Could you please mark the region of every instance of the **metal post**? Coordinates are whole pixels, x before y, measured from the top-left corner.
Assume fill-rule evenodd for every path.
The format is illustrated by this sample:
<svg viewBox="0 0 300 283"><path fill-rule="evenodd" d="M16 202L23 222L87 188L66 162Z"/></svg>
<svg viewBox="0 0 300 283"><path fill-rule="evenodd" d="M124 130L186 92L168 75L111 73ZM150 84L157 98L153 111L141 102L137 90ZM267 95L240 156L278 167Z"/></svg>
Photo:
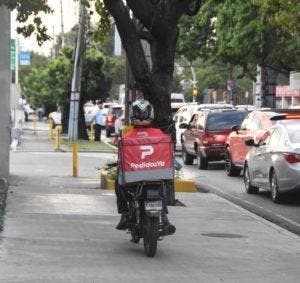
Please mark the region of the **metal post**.
<svg viewBox="0 0 300 283"><path fill-rule="evenodd" d="M38 119L36 114L34 114L34 121L33 130L33 134L36 135L37 133L37 121Z"/></svg>
<svg viewBox="0 0 300 283"><path fill-rule="evenodd" d="M69 119L69 124L68 133L69 137L73 142L73 177L78 177L78 151L77 153L78 147L77 143L78 137L78 122L79 110L80 94L81 84L82 62L82 56L84 51L85 39L86 20L87 12L85 7L82 3L80 6L79 29L78 32L77 41L75 54L73 74L71 90L70 112Z"/></svg>
<svg viewBox="0 0 300 283"><path fill-rule="evenodd" d="M0 68L0 121L0 178L7 178L9 174L9 158L10 136L10 85L11 81L10 60L10 11L4 6L0 6Z"/></svg>
<svg viewBox="0 0 300 283"><path fill-rule="evenodd" d="M49 122L49 137L52 141L54 137L53 136L53 128L54 124L52 119L50 119Z"/></svg>
<svg viewBox="0 0 300 283"><path fill-rule="evenodd" d="M75 141L74 139L73 144L73 177L78 177L78 141Z"/></svg>
<svg viewBox="0 0 300 283"><path fill-rule="evenodd" d="M94 137L94 126L93 121L90 125L90 142L93 143L95 138Z"/></svg>
<svg viewBox="0 0 300 283"><path fill-rule="evenodd" d="M61 35L62 43L61 41L62 46L61 44L62 48L63 48L65 44L65 40L64 27L63 12L63 7L62 0L60 0L60 5L61 21Z"/></svg>
<svg viewBox="0 0 300 283"><path fill-rule="evenodd" d="M126 70L125 77L125 124L126 126L129 125L129 101L130 83L130 77L129 79L130 73L130 68L127 56L126 57L126 61L125 72Z"/></svg>
<svg viewBox="0 0 300 283"><path fill-rule="evenodd" d="M56 126L55 131L56 129L56 146L55 151L61 151L61 138L62 126Z"/></svg>

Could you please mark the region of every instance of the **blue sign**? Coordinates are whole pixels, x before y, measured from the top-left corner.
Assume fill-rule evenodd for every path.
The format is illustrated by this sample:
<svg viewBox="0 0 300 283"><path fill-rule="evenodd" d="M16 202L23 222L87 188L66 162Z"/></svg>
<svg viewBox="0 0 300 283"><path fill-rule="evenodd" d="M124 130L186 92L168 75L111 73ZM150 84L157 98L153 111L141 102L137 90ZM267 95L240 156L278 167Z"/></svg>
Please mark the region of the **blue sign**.
<svg viewBox="0 0 300 283"><path fill-rule="evenodd" d="M30 52L28 51L21 51L20 54L20 65L24 65L26 66L30 65L31 55L30 57Z"/></svg>

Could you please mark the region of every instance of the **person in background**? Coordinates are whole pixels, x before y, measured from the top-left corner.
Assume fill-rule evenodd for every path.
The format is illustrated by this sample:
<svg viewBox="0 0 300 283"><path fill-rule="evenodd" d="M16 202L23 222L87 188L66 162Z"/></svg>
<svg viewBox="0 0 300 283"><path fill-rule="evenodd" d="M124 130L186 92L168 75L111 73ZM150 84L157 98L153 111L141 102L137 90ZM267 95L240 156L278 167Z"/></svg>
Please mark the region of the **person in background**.
<svg viewBox="0 0 300 283"><path fill-rule="evenodd" d="M44 111L43 107L40 107L38 108L37 109L38 119L40 123L43 119L43 115Z"/></svg>
<svg viewBox="0 0 300 283"><path fill-rule="evenodd" d="M93 120L95 124L95 141L101 141L101 130L104 125L104 117L102 111L103 107L101 103L99 101L97 104L98 108L93 119Z"/></svg>

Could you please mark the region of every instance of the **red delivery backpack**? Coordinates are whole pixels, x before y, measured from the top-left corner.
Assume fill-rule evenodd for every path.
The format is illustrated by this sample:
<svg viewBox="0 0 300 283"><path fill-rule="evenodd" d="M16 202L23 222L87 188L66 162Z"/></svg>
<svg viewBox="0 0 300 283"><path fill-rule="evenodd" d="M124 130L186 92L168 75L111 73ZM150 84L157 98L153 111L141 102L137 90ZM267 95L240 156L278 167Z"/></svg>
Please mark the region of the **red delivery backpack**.
<svg viewBox="0 0 300 283"><path fill-rule="evenodd" d="M173 149L173 144L169 135L165 135L160 129L148 128L134 128L133 130L123 136L119 143L119 163L122 179L121 183L124 184L133 183L141 181L170 180L173 180L174 176Z"/></svg>

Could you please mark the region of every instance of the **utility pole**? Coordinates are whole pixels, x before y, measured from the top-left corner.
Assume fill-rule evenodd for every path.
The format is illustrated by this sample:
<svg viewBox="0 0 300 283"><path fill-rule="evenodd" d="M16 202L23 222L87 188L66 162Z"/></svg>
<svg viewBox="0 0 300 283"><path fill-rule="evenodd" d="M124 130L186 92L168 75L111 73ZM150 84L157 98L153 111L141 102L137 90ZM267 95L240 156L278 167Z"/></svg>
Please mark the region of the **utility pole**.
<svg viewBox="0 0 300 283"><path fill-rule="evenodd" d="M61 45L62 43L61 47L63 48L65 44L65 40L64 27L63 12L63 5L62 0L60 0L60 6L61 22L61 37L62 41Z"/></svg>
<svg viewBox="0 0 300 283"><path fill-rule="evenodd" d="M78 177L78 124L79 108L80 96L81 84L82 64L83 60L82 59L85 47L85 35L87 14L86 7L82 4L80 4L80 8L79 25L76 48L75 53L73 75L72 79L71 92L70 107L69 124L68 133L69 139L73 140L73 177Z"/></svg>
<svg viewBox="0 0 300 283"><path fill-rule="evenodd" d="M10 12L3 4L0 8L0 87L0 142L0 178L7 178L9 175L9 160L10 138L10 86L11 82L10 59Z"/></svg>

